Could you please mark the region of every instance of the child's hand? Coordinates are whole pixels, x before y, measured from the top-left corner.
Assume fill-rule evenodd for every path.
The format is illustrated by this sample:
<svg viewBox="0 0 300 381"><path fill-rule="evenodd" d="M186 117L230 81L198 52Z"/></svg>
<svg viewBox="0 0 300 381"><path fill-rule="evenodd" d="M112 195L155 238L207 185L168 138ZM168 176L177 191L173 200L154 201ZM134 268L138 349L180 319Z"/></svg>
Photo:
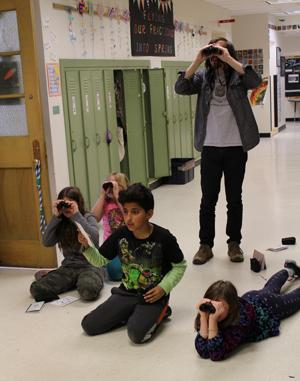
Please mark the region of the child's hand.
<svg viewBox="0 0 300 381"><path fill-rule="evenodd" d="M144 298L147 303L153 303L160 299L165 295L165 291L159 286L157 286L153 288L152 289L145 293Z"/></svg>
<svg viewBox="0 0 300 381"><path fill-rule="evenodd" d="M78 239L79 243L81 243L86 249L89 246L88 243L87 239L84 236L79 230L78 232Z"/></svg>
<svg viewBox="0 0 300 381"><path fill-rule="evenodd" d="M116 200L114 201L118 201L119 193L119 186L117 182L115 181L111 181L113 185L112 194L113 192L113 198Z"/></svg>
<svg viewBox="0 0 300 381"><path fill-rule="evenodd" d="M70 200L67 201L67 202L70 206L69 208L64 210L64 213L67 217L71 217L69 216L73 215L79 211L78 205L76 201Z"/></svg>
<svg viewBox="0 0 300 381"><path fill-rule="evenodd" d="M228 306L226 306L223 302L217 301L212 300L211 302L215 308L216 310L216 312L212 314L210 314L210 318L211 318L218 322L223 320L227 317L228 313Z"/></svg>
<svg viewBox="0 0 300 381"><path fill-rule="evenodd" d="M57 208L58 204L63 201L65 200L63 200L57 199L59 200L55 200L53 203L53 214L57 217L61 216L62 212L62 210Z"/></svg>

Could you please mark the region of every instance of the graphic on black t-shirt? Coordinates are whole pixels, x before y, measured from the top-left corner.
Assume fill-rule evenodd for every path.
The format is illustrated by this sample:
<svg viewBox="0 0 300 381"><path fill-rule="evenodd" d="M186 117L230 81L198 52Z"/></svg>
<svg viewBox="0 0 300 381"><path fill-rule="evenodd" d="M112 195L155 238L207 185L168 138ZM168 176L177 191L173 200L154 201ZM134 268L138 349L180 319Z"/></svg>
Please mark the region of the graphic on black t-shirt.
<svg viewBox="0 0 300 381"><path fill-rule="evenodd" d="M156 242L147 242L139 244L136 248L130 247L130 245L126 238L122 238L119 242L120 258L124 275L123 276L123 284L128 289L144 289L158 284L162 278L162 261L163 257L161 244Z"/></svg>

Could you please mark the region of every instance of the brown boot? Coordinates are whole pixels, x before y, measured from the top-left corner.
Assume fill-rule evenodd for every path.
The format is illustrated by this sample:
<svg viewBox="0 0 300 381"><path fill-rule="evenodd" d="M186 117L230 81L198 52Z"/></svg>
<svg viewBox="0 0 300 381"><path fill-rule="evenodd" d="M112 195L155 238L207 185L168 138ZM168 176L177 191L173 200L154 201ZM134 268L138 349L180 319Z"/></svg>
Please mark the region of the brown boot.
<svg viewBox="0 0 300 381"><path fill-rule="evenodd" d="M194 256L193 260L193 264L197 265L201 265L205 263L213 257L213 253L211 247L208 245L200 245L200 247L196 254Z"/></svg>
<svg viewBox="0 0 300 381"><path fill-rule="evenodd" d="M230 259L231 262L243 262L244 260L243 252L240 247L238 243L234 241L232 241L228 243L228 255Z"/></svg>

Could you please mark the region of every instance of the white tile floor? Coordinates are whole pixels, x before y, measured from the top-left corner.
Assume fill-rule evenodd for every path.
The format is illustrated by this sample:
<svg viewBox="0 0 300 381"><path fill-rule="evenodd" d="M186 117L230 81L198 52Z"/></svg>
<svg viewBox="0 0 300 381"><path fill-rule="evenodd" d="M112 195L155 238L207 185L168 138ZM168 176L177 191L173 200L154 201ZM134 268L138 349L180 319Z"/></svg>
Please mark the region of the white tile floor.
<svg viewBox="0 0 300 381"><path fill-rule="evenodd" d="M249 258L255 248L265 253L268 269L261 276L266 277L281 268L285 258L292 258L300 261L298 245L278 253L265 252L266 248L279 244L282 236L296 236L300 241L300 124L290 124L287 129L271 139L262 139L260 145L250 153L244 187L244 234L243 247L247 259L241 264L230 263L226 254L226 238L225 234L226 208L223 191L220 197L217 210L217 235L214 249L215 257L204 266L196 267L191 264L192 257L198 246L198 208L200 200L199 167L195 169L195 180L185 185L175 186L164 186L154 191L156 203L154 222L169 228L177 237L189 264L185 277L172 293L171 300L173 316L153 342L139 346L130 343L124 328L98 337L87 337L81 330L80 323L83 316L109 296L111 284L106 285L99 301L92 303L76 302L64 307L46 306L38 313L25 314L25 310L31 301L28 290L33 274L33 270L0 269L1 330L0 349L0 381L28 380L32 381L67 380L151 381L156 380L170 381L217 380L287 380L292 377L300 379L299 347L300 343L300 312L282 323L280 336L255 344L250 344L244 347L228 360L218 363L200 359L194 349L193 321L195 313L195 304L212 281L222 278L233 280L241 293L249 289L262 287L265 279L250 271Z"/></svg>

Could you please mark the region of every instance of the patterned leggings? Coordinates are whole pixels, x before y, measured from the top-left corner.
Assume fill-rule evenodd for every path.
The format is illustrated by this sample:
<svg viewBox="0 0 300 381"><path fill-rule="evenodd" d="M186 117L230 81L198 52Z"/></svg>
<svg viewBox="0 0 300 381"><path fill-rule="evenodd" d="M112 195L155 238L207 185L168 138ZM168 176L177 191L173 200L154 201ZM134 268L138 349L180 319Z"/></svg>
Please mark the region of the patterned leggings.
<svg viewBox="0 0 300 381"><path fill-rule="evenodd" d="M283 269L275 274L268 280L263 289L250 291L241 296L247 300L249 296L250 297L256 296L264 305L268 306L271 313L275 316L281 320L291 315L300 310L300 287L288 293L284 294L280 294L280 290L289 277L287 270Z"/></svg>

